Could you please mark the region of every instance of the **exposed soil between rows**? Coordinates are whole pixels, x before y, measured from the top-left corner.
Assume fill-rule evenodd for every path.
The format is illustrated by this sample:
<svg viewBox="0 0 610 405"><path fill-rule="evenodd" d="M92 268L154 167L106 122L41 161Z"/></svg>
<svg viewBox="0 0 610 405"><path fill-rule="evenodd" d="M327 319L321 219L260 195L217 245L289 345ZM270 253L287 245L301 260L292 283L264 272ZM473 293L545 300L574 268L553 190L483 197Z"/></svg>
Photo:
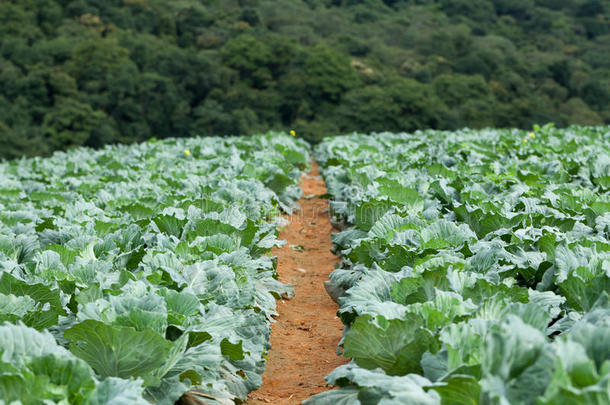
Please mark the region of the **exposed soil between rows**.
<svg viewBox="0 0 610 405"><path fill-rule="evenodd" d="M303 195L299 202L300 210L286 217L290 222L280 233L279 238L288 241L283 248L275 248L272 253L278 257L278 270L280 281L295 285L295 298L278 301L278 317L273 325L270 342L271 346L262 385L258 390L251 393L246 405L273 404L299 404L310 396L328 389L324 377L335 368L347 362L345 358L336 354L336 347L342 335L343 325L336 315L337 305L327 294L323 284L339 259L330 252L332 245L330 237L333 232L328 212L328 200L316 197L327 192L318 170L317 164L313 161L311 173L302 176L301 183Z"/></svg>

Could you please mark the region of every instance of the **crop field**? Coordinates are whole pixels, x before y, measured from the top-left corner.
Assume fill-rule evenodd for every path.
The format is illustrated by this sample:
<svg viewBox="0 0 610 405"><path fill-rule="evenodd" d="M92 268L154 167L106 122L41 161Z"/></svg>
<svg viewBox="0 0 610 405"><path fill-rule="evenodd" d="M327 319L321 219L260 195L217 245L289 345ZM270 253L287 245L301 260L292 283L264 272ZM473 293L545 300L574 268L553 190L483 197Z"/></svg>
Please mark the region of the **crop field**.
<svg viewBox="0 0 610 405"><path fill-rule="evenodd" d="M342 387L310 398L309 404L609 404L610 396L610 129L573 127L560 131L548 126L531 131L495 130L445 132L429 131L406 134L353 135L326 139L315 151L331 196L331 211L337 222L347 226L332 238L337 252L343 259L342 265L331 274L326 290L339 302L339 314L346 328L342 342L343 355L354 360L334 370L326 380Z"/></svg>
<svg viewBox="0 0 610 405"><path fill-rule="evenodd" d="M272 132L250 137L177 138L99 149L80 148L46 157L0 162L0 405L67 404L257 405L267 403L321 405L609 404L610 396L610 127L571 127L559 130L548 124L530 131L504 130L419 131L411 134L357 134L327 138L313 149L316 162L310 163L311 146L292 135Z"/></svg>
<svg viewBox="0 0 610 405"><path fill-rule="evenodd" d="M309 166L309 145L288 135L271 133L254 137L178 139L146 142L140 145L107 147L98 151L81 148L45 159L35 158L0 163L0 404L171 404L193 387L208 404L233 403L233 399L244 399L251 390L260 385L277 297L291 294L291 288L276 280L276 261L267 253L278 244L275 219L279 213L292 211L301 193L298 183L301 172Z"/></svg>

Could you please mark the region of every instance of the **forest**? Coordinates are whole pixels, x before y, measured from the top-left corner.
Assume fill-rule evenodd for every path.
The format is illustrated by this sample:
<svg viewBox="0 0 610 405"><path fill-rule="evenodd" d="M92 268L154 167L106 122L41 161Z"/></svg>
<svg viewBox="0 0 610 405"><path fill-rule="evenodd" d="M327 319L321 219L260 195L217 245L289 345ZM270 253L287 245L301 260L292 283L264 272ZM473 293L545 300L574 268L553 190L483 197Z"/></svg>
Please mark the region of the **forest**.
<svg viewBox="0 0 610 405"><path fill-rule="evenodd" d="M531 128L534 124L554 122L556 126L610 124L610 0L49 0L4 0L0 2L0 159L39 155L81 146L101 147L106 144L139 142L151 138L222 135L241 135L273 130L294 130L301 137L314 143L329 135L358 132L499 127Z"/></svg>

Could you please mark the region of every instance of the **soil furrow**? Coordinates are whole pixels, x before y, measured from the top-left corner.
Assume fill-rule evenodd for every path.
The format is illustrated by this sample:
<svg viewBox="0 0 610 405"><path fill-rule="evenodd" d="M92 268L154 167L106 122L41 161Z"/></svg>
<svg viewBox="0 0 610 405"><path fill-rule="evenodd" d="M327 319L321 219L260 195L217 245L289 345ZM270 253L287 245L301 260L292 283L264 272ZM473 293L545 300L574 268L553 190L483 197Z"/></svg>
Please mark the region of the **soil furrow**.
<svg viewBox="0 0 610 405"><path fill-rule="evenodd" d="M301 178L303 197L299 202L300 210L287 217L289 224L280 232L280 238L288 241L284 247L274 249L273 254L278 257L278 271L280 280L295 285L295 297L289 300L279 300L278 305L279 315L272 327L271 344L262 387L250 394L247 404L251 405L268 404L298 404L303 400L326 389L324 377L335 368L346 363L346 359L336 354L336 346L341 337L343 325L336 315L337 305L327 294L323 284L339 259L330 252L332 245L330 237L333 232L328 212L328 200L317 197L326 193L326 188L319 174L317 164L313 162L311 172Z"/></svg>

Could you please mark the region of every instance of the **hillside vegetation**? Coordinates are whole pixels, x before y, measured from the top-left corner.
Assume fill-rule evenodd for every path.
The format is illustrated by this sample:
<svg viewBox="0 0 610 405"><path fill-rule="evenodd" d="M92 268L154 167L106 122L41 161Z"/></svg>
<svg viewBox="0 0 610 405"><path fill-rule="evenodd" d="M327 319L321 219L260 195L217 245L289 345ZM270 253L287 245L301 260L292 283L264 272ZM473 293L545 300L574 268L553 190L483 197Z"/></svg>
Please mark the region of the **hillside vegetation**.
<svg viewBox="0 0 610 405"><path fill-rule="evenodd" d="M273 129L292 129L312 142L327 135L355 131L409 131L419 128L455 129L465 127L526 127L551 120L557 125L610 123L610 1L590 0L303 0L7 0L0 2L0 158L46 154L54 150L83 145L98 147L108 143L140 141L152 137L253 133Z"/></svg>

